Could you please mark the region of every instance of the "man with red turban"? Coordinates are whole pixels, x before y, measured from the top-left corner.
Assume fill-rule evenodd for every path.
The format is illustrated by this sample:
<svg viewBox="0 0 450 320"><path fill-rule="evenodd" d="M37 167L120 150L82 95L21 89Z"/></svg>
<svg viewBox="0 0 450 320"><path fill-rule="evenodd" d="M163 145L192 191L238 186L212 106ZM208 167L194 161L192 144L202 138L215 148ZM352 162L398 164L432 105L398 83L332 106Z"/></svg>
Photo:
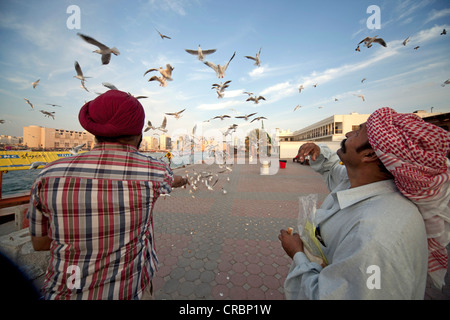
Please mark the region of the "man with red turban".
<svg viewBox="0 0 450 320"><path fill-rule="evenodd" d="M160 195L170 193L173 187L181 187L188 181L180 176L174 176L167 164L138 152L146 113L139 101L129 94L116 90L110 90L82 106L79 115L80 125L95 136L96 143L91 151L55 161L46 166L36 179L32 187L28 214L34 250L50 250L50 261L42 290L46 299L152 299L152 279L157 269L158 263L155 247L152 213L154 204Z"/></svg>
<svg viewBox="0 0 450 320"><path fill-rule="evenodd" d="M311 156L310 167L322 174L331 192L316 212L315 221L316 233L328 265L311 262L305 254L302 240L298 234L289 235L286 230L281 230L279 238L285 251L294 260L285 283L285 290L287 299L424 299L427 272L436 288L442 287L447 269L448 254L446 248L450 240L450 210L448 206L450 198L450 162L446 156L450 150L450 133L412 114L400 114L389 108L382 108L375 111L357 130L347 133L337 153L333 153L328 147L307 143L301 146L299 152L301 162L307 155Z"/></svg>

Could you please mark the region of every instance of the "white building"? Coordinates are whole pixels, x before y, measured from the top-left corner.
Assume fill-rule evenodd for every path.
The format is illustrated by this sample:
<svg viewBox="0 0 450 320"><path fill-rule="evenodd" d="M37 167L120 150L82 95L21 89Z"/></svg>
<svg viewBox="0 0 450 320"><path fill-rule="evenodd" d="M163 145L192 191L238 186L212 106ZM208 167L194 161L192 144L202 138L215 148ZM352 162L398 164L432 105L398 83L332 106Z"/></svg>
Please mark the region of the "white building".
<svg viewBox="0 0 450 320"><path fill-rule="evenodd" d="M281 131L279 135L280 141L331 141L340 141L345 138L345 133L357 129L360 124L365 122L370 115L371 114L364 114L352 113L347 115L335 115L331 116L302 129L293 132L287 131Z"/></svg>
<svg viewBox="0 0 450 320"><path fill-rule="evenodd" d="M339 144L345 137L346 133L357 129L359 125L367 121L370 114L364 114L352 113L345 115L335 115L331 116L302 129L292 132L289 130L279 132L280 150L280 158L292 158L296 156L299 147L306 142L313 141L316 143L325 143L331 150L335 151L340 147ZM422 118L443 114L442 112L438 113L430 113L422 110L412 112Z"/></svg>

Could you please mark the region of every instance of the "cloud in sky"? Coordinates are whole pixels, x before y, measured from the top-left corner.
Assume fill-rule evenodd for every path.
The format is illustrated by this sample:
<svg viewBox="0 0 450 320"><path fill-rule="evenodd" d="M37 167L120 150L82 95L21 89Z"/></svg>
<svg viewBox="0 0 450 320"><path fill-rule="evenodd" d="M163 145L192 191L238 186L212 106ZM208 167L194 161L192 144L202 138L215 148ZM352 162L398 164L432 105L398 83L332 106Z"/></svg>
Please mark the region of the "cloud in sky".
<svg viewBox="0 0 450 320"><path fill-rule="evenodd" d="M437 10L433 10L429 13L429 17L425 20L425 23L444 17L449 16L450 14L450 8L445 8L447 9Z"/></svg>
<svg viewBox="0 0 450 320"><path fill-rule="evenodd" d="M279 100L283 97L290 96L298 93L298 87L301 83L306 88L310 87L314 84L318 83L320 85L340 78L373 65L383 60L396 56L401 53L403 39L399 40L394 40L387 43L387 48L375 48L376 50L368 59L354 64L345 64L341 66L333 68L329 68L323 71L314 71L309 75L301 78L296 82L286 81L271 86L261 91L261 95L272 95L271 103L272 102ZM423 44L440 37L440 31L447 26L435 26L426 30L422 30L412 37L415 42ZM362 50L371 50L364 47Z"/></svg>

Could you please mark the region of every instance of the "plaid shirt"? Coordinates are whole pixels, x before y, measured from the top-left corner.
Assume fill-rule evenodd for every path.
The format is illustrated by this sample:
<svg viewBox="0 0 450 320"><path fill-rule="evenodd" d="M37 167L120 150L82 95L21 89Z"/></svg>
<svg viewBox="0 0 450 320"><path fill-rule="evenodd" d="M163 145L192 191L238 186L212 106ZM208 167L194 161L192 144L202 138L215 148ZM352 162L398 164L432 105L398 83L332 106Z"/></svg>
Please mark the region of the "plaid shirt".
<svg viewBox="0 0 450 320"><path fill-rule="evenodd" d="M46 299L140 299L144 290L151 280L158 264L155 248L152 214L154 204L160 194L170 193L173 180L172 171L165 163L139 153L135 147L113 143L100 143L89 152L55 161L42 170L32 186L28 217L30 221L30 232L32 236L41 237L47 235L53 240L50 249L51 258L47 271L43 291Z"/></svg>

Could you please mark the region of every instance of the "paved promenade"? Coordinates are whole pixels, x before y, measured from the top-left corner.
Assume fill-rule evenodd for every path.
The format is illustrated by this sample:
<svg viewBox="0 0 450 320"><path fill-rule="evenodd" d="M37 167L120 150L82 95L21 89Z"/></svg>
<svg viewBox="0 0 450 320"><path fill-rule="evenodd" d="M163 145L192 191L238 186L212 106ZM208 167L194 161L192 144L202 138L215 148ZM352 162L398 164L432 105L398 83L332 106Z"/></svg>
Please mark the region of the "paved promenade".
<svg viewBox="0 0 450 320"><path fill-rule="evenodd" d="M289 269L291 260L284 252L278 239L279 229L293 227L297 230L297 218L299 210L299 196L314 193L319 195L319 205L329 192L320 176L307 166L303 166L289 159L285 169L280 169L276 175L260 175L260 164L234 164L231 172L220 174L220 179L212 191L200 187L195 193L190 193L188 189L174 189L169 197L159 199L154 209L154 218L155 238L160 267L153 281L156 299L182 299L197 300L201 299L266 300L284 299L283 284ZM176 174L191 175L194 171L209 171L216 172L224 170L215 165L195 165L175 170ZM450 287L448 284L442 292L428 287L425 299L450 299ZM449 275L446 283L450 282Z"/></svg>

